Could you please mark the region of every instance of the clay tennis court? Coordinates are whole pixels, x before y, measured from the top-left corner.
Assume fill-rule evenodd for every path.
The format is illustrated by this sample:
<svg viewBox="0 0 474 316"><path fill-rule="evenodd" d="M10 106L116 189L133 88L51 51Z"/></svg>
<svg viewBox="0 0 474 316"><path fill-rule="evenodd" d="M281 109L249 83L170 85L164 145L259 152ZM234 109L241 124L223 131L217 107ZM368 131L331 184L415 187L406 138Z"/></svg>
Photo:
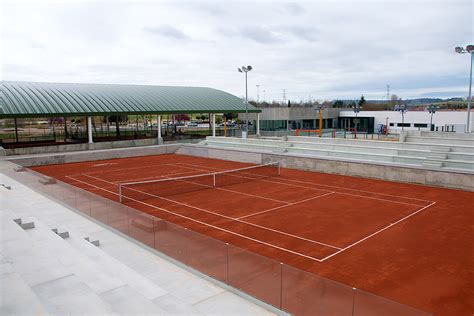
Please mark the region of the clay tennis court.
<svg viewBox="0 0 474 316"><path fill-rule="evenodd" d="M465 252L473 249L472 230L473 224L473 194L468 192L285 169L271 163L263 166L179 155L162 155L37 167L34 170L129 206L162 219L279 261L426 311L438 314L462 314L473 310L472 284L474 275L472 257L466 262Z"/></svg>

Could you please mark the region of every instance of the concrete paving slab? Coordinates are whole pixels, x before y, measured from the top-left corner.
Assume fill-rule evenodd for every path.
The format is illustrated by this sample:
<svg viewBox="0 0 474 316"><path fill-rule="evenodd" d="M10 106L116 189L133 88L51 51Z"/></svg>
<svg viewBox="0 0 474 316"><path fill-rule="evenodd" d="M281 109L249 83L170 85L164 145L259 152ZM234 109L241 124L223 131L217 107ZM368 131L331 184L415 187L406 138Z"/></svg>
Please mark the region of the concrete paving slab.
<svg viewBox="0 0 474 316"><path fill-rule="evenodd" d="M113 310L109 304L105 302L76 276L73 275L55 280L32 287L33 290L43 303L48 312L57 315L84 315L113 314Z"/></svg>
<svg viewBox="0 0 474 316"><path fill-rule="evenodd" d="M161 305L149 300L142 296L131 288L126 285L106 292L100 295L103 300L109 303L113 310L118 313L122 315L147 315L151 314L158 315L172 315L160 306Z"/></svg>
<svg viewBox="0 0 474 316"><path fill-rule="evenodd" d="M240 297L233 295L228 292L223 292L195 304L194 307L204 314L210 316L219 316L224 315L231 316L235 315L236 316L244 315L251 316L258 316L273 315L272 313Z"/></svg>
<svg viewBox="0 0 474 316"><path fill-rule="evenodd" d="M17 273L10 273L9 274L5 274L0 277L0 315L48 315L48 313L39 299L31 289L22 279Z"/></svg>
<svg viewBox="0 0 474 316"><path fill-rule="evenodd" d="M182 300L176 297L171 294L167 294L154 300L154 302L158 305L164 310L171 315L182 316L202 316L206 315L201 312L194 306L189 304L185 304Z"/></svg>

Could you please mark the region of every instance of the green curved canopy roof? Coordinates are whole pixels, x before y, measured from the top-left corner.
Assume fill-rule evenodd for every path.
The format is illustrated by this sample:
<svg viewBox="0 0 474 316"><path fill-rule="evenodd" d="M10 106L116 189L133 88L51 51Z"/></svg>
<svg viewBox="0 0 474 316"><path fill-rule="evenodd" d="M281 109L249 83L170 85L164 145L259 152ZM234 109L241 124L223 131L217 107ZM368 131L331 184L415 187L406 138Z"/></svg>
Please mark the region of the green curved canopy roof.
<svg viewBox="0 0 474 316"><path fill-rule="evenodd" d="M84 116L126 114L161 114L184 113L238 113L245 112L245 105L240 98L220 90L210 88L198 87L158 86L110 84L49 83L37 82L20 82L0 81L0 118L17 117ZM248 108L249 112L260 112L260 110L249 104Z"/></svg>

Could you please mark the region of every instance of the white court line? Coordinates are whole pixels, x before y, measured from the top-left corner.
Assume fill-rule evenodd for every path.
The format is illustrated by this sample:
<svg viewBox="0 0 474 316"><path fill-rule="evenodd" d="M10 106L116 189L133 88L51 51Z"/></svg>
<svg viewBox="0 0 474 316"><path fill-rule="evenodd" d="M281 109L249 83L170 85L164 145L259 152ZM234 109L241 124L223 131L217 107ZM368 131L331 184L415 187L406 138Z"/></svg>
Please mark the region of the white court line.
<svg viewBox="0 0 474 316"><path fill-rule="evenodd" d="M100 174L113 172L122 171L128 172L126 171L130 170L140 169L147 168L154 168L165 167L171 165L175 165L175 163L168 163L166 164L155 164L142 166L132 167L121 167L119 166L115 169L110 169L99 171L95 171L87 172L87 174ZM70 176L74 176L79 175L81 174L74 174ZM128 158L132 158L134 157L130 157Z"/></svg>
<svg viewBox="0 0 474 316"><path fill-rule="evenodd" d="M385 227L361 239L345 247L339 251L332 254L320 260L324 261L360 243L372 237L401 222L409 218L426 209L435 204L437 202L432 202L432 203L428 205L423 207L416 211L404 217L393 223L392 223Z"/></svg>
<svg viewBox="0 0 474 316"><path fill-rule="evenodd" d="M431 203L434 201L429 200L400 196L391 194L375 192L357 189L347 188L343 187L324 184L318 183L309 182L300 180L292 179L284 179L289 181L302 183L316 185L347 190L359 192L361 192L373 194L382 195L400 198L414 200ZM174 164L178 165L185 164L194 167L206 168L209 169L220 170L219 168L204 166L191 164L189 163L181 163L179 162ZM203 171L207 171L202 169L201 169Z"/></svg>
<svg viewBox="0 0 474 316"><path fill-rule="evenodd" d="M290 203L291 204L276 207L272 208L266 210L251 214L239 217L236 219L241 219L250 217L258 215L272 211L286 207L288 207L305 202L316 199L324 197L330 195L337 193L335 192L331 192L317 196L305 199Z"/></svg>
<svg viewBox="0 0 474 316"><path fill-rule="evenodd" d="M397 224L405 220L430 207L437 203L433 201L428 205L424 206L416 211L385 227L355 242L347 246L332 254L321 259L316 258L306 255L281 247L262 241L234 232L206 223L193 219L183 215L177 214L168 210L130 198L129 199L143 204L175 215L179 217L185 218L195 222L201 223L203 225L207 226L233 234L241 237L247 239L278 249L301 256L318 262L322 262L333 257L334 256L341 253L346 250L351 248L364 241L374 236L379 234ZM109 192L113 194L118 195L117 193L110 191L105 189L71 177L69 176L65 176L73 180L78 181L90 186ZM358 190L362 192L373 193L373 192ZM416 200L425 201L427 200L413 199ZM384 194L390 196L394 195ZM211 168L212 169L219 169L217 168Z"/></svg>
<svg viewBox="0 0 474 316"><path fill-rule="evenodd" d="M156 180L165 178L171 175L189 174L190 173L195 172L197 171L190 170L189 171L175 172L170 173L163 175L159 175L146 177L142 178L128 179L126 180L127 182L145 180L151 180L156 179ZM122 181L112 181L113 183L118 184L125 180L120 180ZM76 174L76 176L78 175L82 175L91 176L87 173L83 173L85 174ZM158 177L158 179L155 178Z"/></svg>
<svg viewBox="0 0 474 316"><path fill-rule="evenodd" d="M291 237L297 239L303 240L312 243L339 250L343 248L316 241L303 237L291 234L274 229L256 224L237 219L232 217L221 214L214 212L198 207L185 203L184 203L171 199L160 196L146 192L130 188L127 189L156 198L168 201L169 202L184 206L195 209L199 211L215 215L229 220L234 221L250 226L258 227L258 228L270 231ZM108 181L97 178L95 179L111 184L113 184ZM124 198L130 199L128 196Z"/></svg>
<svg viewBox="0 0 474 316"><path fill-rule="evenodd" d="M322 184L297 180L289 179L285 179L285 181L291 181L303 183L310 185L316 185L334 188L345 190L368 193L370 194L381 195L389 196L398 198L415 200L427 202L432 204L433 201L419 199L407 197L393 195L389 194L353 189L341 187ZM417 206L422 206L417 204L399 201L373 197L366 196L343 192L337 192L335 193L350 195L359 197L372 199L402 204L412 205ZM266 179L264 181L290 186L308 189L314 190L327 191L329 190L314 188L310 187L301 185L287 183L287 182L278 181L274 181ZM189 164L187 163L176 163L176 165L186 164L192 166L190 169L200 171L210 171L205 169L196 169L196 167L208 168L209 169L219 170L219 168L209 167Z"/></svg>
<svg viewBox="0 0 474 316"><path fill-rule="evenodd" d="M278 246L244 235L231 231L218 227L208 223L202 222L186 216L178 214L173 212L150 204L130 198L129 199L142 204L171 214L200 224L206 226L231 234L259 243L287 252L304 257L310 259L314 261L321 262L321 259L316 258L294 251ZM102 188L80 180L76 179L71 176L66 176L66 177L75 181L83 183L90 186L113 194L118 195L118 193Z"/></svg>
<svg viewBox="0 0 474 316"><path fill-rule="evenodd" d="M215 189L234 193L248 196L256 198L268 200L276 202L285 204L286 205L290 204L290 202L283 201L266 197L260 196L255 195L238 191L236 191L219 187L210 186L210 185L201 184L183 180L183 179L174 178L173 180L179 181L205 187L211 189ZM110 181L99 178L85 174L80 174L97 180L106 182L112 184L117 185L120 183L110 182ZM163 178L164 181L168 178ZM125 188L130 189L132 188L125 187ZM199 173L198 175L195 176L199 176Z"/></svg>

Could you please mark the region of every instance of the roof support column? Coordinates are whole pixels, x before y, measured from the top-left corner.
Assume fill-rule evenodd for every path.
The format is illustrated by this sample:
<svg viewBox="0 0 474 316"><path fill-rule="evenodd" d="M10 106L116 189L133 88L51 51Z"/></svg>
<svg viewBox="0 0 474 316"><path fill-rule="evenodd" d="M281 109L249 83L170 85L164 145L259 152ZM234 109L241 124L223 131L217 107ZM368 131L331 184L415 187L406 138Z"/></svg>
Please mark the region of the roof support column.
<svg viewBox="0 0 474 316"><path fill-rule="evenodd" d="M17 144L19 140L18 137L18 129L17 122L17 118L14 118L14 124L15 136L15 140Z"/></svg>
<svg viewBox="0 0 474 316"><path fill-rule="evenodd" d="M257 113L256 128L256 134L258 138L260 135L260 113Z"/></svg>
<svg viewBox="0 0 474 316"><path fill-rule="evenodd" d="M212 116L212 136L215 137L216 137L216 128L215 124L216 126L215 121L216 123L215 117L215 113L211 114Z"/></svg>
<svg viewBox="0 0 474 316"><path fill-rule="evenodd" d="M158 144L163 144L163 140L161 132L162 132L161 119L161 115L157 115L157 138Z"/></svg>
<svg viewBox="0 0 474 316"><path fill-rule="evenodd" d="M92 118L93 117L89 116L87 118L87 123L88 139L88 143L91 144L93 143L92 130Z"/></svg>

